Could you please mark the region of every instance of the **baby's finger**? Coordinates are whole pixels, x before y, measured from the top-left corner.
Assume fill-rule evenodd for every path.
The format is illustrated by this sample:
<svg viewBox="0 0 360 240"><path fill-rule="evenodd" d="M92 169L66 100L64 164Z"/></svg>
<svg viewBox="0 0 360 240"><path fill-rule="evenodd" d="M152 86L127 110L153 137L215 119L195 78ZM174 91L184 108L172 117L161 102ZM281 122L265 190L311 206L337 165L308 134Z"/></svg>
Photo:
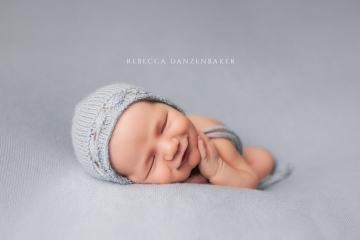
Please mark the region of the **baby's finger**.
<svg viewBox="0 0 360 240"><path fill-rule="evenodd" d="M199 135L203 140L204 142L208 142L209 141L209 137L207 135L200 131L199 134Z"/></svg>
<svg viewBox="0 0 360 240"><path fill-rule="evenodd" d="M215 158L218 156L218 152L215 145L212 141L209 141L208 144L208 153L210 157Z"/></svg>
<svg viewBox="0 0 360 240"><path fill-rule="evenodd" d="M203 141L207 155L209 159L216 158L218 153L215 145L205 134L201 133L199 136ZM204 136L204 138L201 137Z"/></svg>
<svg viewBox="0 0 360 240"><path fill-rule="evenodd" d="M202 159L206 159L207 156L206 147L203 140L199 137L198 139L198 143L199 149Z"/></svg>

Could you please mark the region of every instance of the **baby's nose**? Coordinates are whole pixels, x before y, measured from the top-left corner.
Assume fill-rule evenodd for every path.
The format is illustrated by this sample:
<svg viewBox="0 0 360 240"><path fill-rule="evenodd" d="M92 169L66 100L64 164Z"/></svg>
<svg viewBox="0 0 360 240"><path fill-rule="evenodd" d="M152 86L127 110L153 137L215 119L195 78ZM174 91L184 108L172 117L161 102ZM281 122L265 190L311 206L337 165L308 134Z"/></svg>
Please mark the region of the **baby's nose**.
<svg viewBox="0 0 360 240"><path fill-rule="evenodd" d="M174 138L171 141L170 139L170 143L167 150L168 150L165 155L164 158L169 161L174 160L174 159L177 154L179 150L180 152L180 145L178 140Z"/></svg>
<svg viewBox="0 0 360 240"><path fill-rule="evenodd" d="M171 161L174 160L176 155L177 155L178 151L177 149L175 152L175 153L172 154L172 153L165 154L165 158L164 156L165 160Z"/></svg>

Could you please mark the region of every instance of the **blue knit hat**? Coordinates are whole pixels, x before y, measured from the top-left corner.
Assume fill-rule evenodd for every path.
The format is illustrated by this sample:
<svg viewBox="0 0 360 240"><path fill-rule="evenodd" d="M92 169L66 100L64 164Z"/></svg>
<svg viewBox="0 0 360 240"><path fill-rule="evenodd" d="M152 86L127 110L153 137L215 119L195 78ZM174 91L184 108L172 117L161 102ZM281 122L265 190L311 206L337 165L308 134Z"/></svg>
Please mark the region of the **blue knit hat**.
<svg viewBox="0 0 360 240"><path fill-rule="evenodd" d="M98 89L84 98L75 106L75 110L72 122L71 134L74 151L77 158L87 173L96 178L106 181L110 181L122 184L131 184L135 182L122 175L114 170L109 160L109 150L108 145L117 121L126 108L133 103L142 100L161 102L173 107L177 110L184 114L186 114L182 109L169 99L146 90L141 87L124 83L116 83Z"/></svg>

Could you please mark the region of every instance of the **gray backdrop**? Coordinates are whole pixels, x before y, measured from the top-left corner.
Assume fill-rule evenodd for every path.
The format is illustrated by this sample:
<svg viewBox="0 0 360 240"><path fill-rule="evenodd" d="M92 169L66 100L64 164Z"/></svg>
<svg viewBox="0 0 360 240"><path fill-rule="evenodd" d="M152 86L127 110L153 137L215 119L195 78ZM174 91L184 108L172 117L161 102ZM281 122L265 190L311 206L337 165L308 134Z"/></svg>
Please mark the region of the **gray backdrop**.
<svg viewBox="0 0 360 240"><path fill-rule="evenodd" d="M358 1L99 1L8 1L0 0L0 230L0 239L120 239L360 239L360 190L359 105L360 5ZM88 176L82 171L73 154L70 136L71 120L75 104L91 91L112 82L126 82L140 85L174 100L189 113L208 115L222 120L239 133L245 145L265 146L279 159L292 163L296 167L291 177L265 191L209 185L187 184L143 185L122 186L99 181ZM152 57L234 57L235 65L217 65L125 64L125 58Z"/></svg>

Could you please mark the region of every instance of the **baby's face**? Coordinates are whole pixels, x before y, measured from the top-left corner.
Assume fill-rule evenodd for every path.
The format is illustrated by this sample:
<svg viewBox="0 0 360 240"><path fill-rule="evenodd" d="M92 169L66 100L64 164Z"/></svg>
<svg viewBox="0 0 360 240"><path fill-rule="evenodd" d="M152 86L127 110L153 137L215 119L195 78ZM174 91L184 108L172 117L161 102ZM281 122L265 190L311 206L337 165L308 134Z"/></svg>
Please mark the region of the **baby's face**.
<svg viewBox="0 0 360 240"><path fill-rule="evenodd" d="M192 169L200 163L200 155L197 144L198 131L190 120L180 112L170 106L160 102L138 101L129 106L122 114L118 120L109 143L109 154L110 162L114 170L127 177L137 183L167 183L180 182L186 180L190 175Z"/></svg>

